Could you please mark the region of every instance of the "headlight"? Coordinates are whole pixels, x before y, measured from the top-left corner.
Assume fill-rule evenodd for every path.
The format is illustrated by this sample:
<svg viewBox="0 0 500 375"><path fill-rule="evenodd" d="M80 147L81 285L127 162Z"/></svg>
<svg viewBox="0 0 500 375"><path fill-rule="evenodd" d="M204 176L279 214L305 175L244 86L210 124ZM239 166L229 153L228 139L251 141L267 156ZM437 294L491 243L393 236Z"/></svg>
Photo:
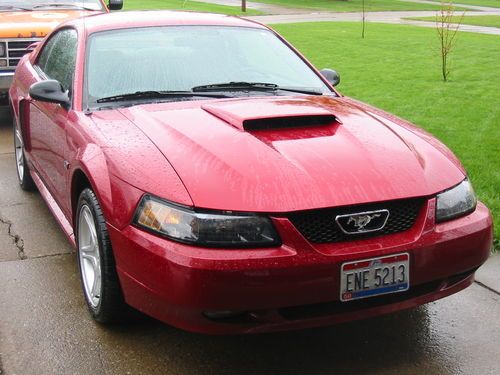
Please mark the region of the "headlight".
<svg viewBox="0 0 500 375"><path fill-rule="evenodd" d="M6 57L6 43L2 42L0 42L0 57Z"/></svg>
<svg viewBox="0 0 500 375"><path fill-rule="evenodd" d="M214 247L259 247L276 246L280 244L280 239L269 218L251 214L214 213L206 212L196 212L188 208L146 195L139 205L133 222L138 226L177 241L201 246Z"/></svg>
<svg viewBox="0 0 500 375"><path fill-rule="evenodd" d="M474 191L471 184L467 178L464 181L452 188L437 195L437 200L436 221L439 222L450 220L462 216L466 215L474 211L476 207L477 201Z"/></svg>

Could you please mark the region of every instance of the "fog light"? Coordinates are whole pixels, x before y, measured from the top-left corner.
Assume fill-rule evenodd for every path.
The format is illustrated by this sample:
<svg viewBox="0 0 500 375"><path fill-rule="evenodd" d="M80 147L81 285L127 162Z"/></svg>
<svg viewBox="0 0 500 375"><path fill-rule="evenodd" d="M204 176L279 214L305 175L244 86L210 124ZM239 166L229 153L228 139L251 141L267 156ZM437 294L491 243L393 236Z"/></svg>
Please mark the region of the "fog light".
<svg viewBox="0 0 500 375"><path fill-rule="evenodd" d="M206 311L202 314L207 318L213 320L225 319L237 316L244 314L243 312L225 311Z"/></svg>
<svg viewBox="0 0 500 375"><path fill-rule="evenodd" d="M7 60L1 60L0 58L0 67L7 67Z"/></svg>

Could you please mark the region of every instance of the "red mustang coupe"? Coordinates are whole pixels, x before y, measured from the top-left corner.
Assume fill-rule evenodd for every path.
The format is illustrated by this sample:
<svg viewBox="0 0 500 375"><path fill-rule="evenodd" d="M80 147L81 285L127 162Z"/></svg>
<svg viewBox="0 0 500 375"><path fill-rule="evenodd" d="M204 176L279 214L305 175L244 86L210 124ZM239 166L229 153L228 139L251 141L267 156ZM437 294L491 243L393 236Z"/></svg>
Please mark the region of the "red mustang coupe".
<svg viewBox="0 0 500 375"><path fill-rule="evenodd" d="M342 95L333 88L340 80L333 70L318 71L278 34L260 24L228 16L173 12L132 12L93 16L64 23L18 65L10 94L14 123L17 170L22 189L37 187L76 249L85 299L95 321L108 322L122 318L128 305L165 322L187 330L209 333L246 333L318 326L363 318L413 307L456 293L472 284L475 271L488 257L492 241L492 221L488 208L478 202L462 165L445 146L424 131L396 117Z"/></svg>

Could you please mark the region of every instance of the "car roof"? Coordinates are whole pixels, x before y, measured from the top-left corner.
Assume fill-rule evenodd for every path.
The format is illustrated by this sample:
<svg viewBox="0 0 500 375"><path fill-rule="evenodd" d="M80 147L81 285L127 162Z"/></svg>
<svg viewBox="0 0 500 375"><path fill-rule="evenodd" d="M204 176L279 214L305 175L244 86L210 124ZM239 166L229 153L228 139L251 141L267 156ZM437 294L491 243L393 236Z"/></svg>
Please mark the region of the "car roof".
<svg viewBox="0 0 500 375"><path fill-rule="evenodd" d="M248 27L266 29L266 27L258 23L237 17L218 14L180 11L124 11L99 14L78 18L63 24L65 26L71 25L77 28L85 28L87 34L103 31L128 28L132 28L162 26L203 26L207 25L212 26L221 26Z"/></svg>

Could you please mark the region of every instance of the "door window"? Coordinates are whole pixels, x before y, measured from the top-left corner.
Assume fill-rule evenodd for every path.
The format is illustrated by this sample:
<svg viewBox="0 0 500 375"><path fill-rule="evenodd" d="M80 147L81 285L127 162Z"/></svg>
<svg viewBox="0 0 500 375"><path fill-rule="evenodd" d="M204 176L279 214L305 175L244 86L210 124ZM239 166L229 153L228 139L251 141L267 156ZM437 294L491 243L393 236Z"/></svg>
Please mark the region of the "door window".
<svg viewBox="0 0 500 375"><path fill-rule="evenodd" d="M69 90L72 85L73 76L75 68L77 44L77 32L73 29L65 29L60 31L51 38L44 47L40 54L39 58L36 65L49 79L53 79L59 81L65 90Z"/></svg>

